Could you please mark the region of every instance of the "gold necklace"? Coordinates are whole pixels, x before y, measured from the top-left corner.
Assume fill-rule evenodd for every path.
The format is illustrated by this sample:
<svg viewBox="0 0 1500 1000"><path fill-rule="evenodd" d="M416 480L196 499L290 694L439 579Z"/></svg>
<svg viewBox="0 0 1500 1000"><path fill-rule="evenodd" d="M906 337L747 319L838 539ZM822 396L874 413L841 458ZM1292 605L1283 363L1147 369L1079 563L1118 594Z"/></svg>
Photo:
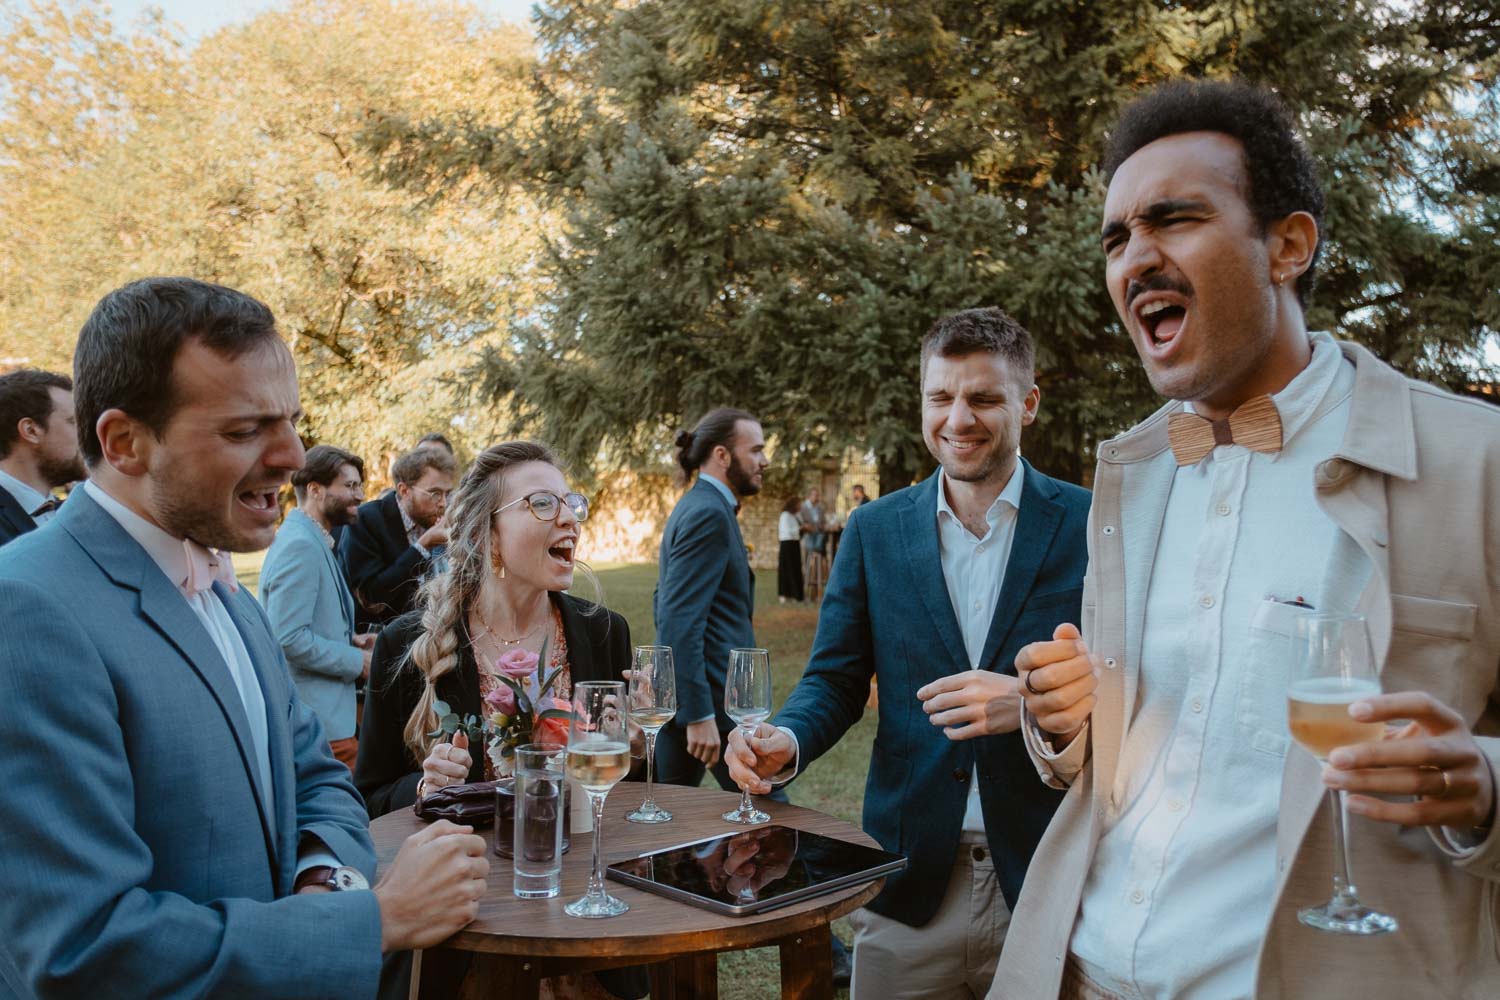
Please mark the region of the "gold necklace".
<svg viewBox="0 0 1500 1000"><path fill-rule="evenodd" d="M482 615L476 612L475 616L479 623L481 630L494 641L500 644L504 650L518 645L538 632L546 625L545 620L531 630L514 639L508 639L497 634L488 624Z"/></svg>

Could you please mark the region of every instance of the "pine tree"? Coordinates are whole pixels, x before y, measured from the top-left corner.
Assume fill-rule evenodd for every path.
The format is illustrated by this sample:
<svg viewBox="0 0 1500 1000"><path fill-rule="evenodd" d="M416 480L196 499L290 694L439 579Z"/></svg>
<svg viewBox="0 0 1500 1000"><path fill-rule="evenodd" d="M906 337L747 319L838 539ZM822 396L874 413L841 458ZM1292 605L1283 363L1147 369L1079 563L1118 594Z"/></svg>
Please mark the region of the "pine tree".
<svg viewBox="0 0 1500 1000"><path fill-rule="evenodd" d="M1157 405L1104 291L1098 231L1104 184L1097 170L1105 128L1139 90L1176 76L1241 77L1276 88L1299 114L1330 191L1322 282L1311 305L1310 324L1363 341L1405 370L1466 391L1493 381L1482 352L1500 324L1500 113L1495 76L1500 17L1491 3L1213 2L946 0L889 3L763 0L568 0L538 9L542 58L534 122L463 113L421 122L386 119L368 135L393 179L434 192L478 169L497 185L525 184L567 216L540 269L545 306L512 324L512 351L491 351L477 370L483 387L577 460L612 464L660 461L668 429L726 402L756 411L796 456L860 446L879 456L883 492L931 467L918 433L917 346L922 332L944 311L1000 304L1036 335L1044 406L1026 453L1044 471L1079 481L1092 466L1093 445Z"/></svg>

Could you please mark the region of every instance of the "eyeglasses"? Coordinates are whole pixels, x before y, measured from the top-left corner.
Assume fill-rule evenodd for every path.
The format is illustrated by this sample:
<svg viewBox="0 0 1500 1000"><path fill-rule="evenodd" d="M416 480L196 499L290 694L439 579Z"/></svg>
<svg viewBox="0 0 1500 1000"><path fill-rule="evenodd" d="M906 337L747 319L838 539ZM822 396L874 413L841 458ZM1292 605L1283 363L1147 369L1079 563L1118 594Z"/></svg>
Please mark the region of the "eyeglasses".
<svg viewBox="0 0 1500 1000"><path fill-rule="evenodd" d="M493 514L499 514L523 502L539 521L555 521L563 505L569 509L575 519L580 522L586 520L589 512L589 500L581 494L571 493L561 496L548 491L540 491L518 498L495 510Z"/></svg>
<svg viewBox="0 0 1500 1000"><path fill-rule="evenodd" d="M412 491L424 494L434 502L443 503L447 502L452 492L451 490L432 488L416 488L414 487Z"/></svg>

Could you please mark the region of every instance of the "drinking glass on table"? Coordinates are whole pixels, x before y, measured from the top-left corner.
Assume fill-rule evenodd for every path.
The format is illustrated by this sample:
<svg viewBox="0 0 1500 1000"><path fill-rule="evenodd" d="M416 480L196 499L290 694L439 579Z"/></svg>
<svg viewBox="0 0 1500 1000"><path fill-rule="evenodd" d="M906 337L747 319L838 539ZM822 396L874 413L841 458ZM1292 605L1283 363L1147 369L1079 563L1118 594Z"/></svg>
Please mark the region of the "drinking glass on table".
<svg viewBox="0 0 1500 1000"><path fill-rule="evenodd" d="M1323 763L1334 748L1381 740L1384 734L1385 724L1358 722L1347 711L1354 701L1381 693L1365 618L1359 614L1303 613L1294 621L1292 645L1293 659L1288 697L1289 729L1293 738ZM1342 789L1329 789L1335 857L1332 899L1326 904L1300 910L1297 917L1304 924L1330 933L1368 935L1396 931L1398 921L1359 902L1348 864L1347 817Z"/></svg>
<svg viewBox="0 0 1500 1000"><path fill-rule="evenodd" d="M583 787L589 798L593 814L593 841L592 866L586 894L563 908L570 916L591 918L616 916L629 910L628 904L608 894L605 888L600 842L605 801L610 789L626 775L631 764L626 726L625 685L619 681L579 682L574 687L567 757L568 775Z"/></svg>
<svg viewBox="0 0 1500 1000"><path fill-rule="evenodd" d="M645 797L640 806L625 817L630 822L645 824L665 823L672 819L672 814L654 803L653 769L656 740L660 730L676 715L675 671L671 647L644 645L635 647L632 673L628 688L629 718L645 732L647 777Z"/></svg>
<svg viewBox="0 0 1500 1000"><path fill-rule="evenodd" d="M769 653L766 649L739 648L730 650L730 660L725 691L725 706L727 714L736 723L747 741L752 738L758 725L770 716L772 705L772 689ZM749 791L746 786L742 791L742 799L737 809L725 813L722 818L730 823L751 825L769 822L769 814L754 808Z"/></svg>

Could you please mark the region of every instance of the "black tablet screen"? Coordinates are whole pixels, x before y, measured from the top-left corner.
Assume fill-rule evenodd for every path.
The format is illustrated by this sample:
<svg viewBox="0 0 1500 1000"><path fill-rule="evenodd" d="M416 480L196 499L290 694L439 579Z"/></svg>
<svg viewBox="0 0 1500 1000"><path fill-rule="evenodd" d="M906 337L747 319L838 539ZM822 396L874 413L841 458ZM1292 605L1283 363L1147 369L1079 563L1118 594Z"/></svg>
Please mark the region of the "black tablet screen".
<svg viewBox="0 0 1500 1000"><path fill-rule="evenodd" d="M611 865L611 869L732 906L764 903L823 883L905 861L900 855L775 824L734 833Z"/></svg>

